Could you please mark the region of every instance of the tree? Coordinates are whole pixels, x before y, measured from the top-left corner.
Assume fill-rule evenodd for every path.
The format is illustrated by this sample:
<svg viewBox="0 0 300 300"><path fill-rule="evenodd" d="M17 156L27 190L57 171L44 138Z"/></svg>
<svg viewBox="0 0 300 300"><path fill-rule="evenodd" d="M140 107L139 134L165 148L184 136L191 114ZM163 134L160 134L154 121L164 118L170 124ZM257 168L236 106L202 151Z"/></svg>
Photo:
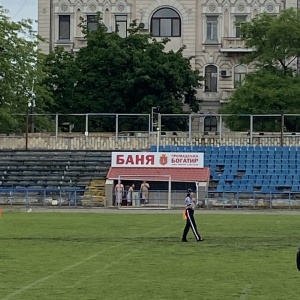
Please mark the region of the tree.
<svg viewBox="0 0 300 300"><path fill-rule="evenodd" d="M300 16L296 10L290 9L281 12L278 16L263 14L242 25L243 38L246 42L246 47L254 49L252 53L248 54L241 58L241 63L255 64L258 70L246 76L244 84L235 91L230 99L230 102L221 109L221 113L236 114L265 114L300 113L300 102L299 91L300 77L294 72L296 68L297 58L300 54ZM281 122L274 122L274 119L267 117L262 117L254 123L254 129L262 131L280 131ZM240 117L234 116L224 120L231 130L247 130L250 128L249 117ZM289 131L298 131L300 128L300 119L295 117L287 117L285 120L285 125Z"/></svg>
<svg viewBox="0 0 300 300"><path fill-rule="evenodd" d="M246 43L246 47L251 48L255 50L242 58L242 62L249 63L254 62L260 67L266 67L264 66L274 67L281 69L286 73L288 72L290 67L296 62L296 58L300 55L300 14L294 9L289 9L283 11L277 16L267 14L267 13L262 14L248 22L242 25L243 38Z"/></svg>
<svg viewBox="0 0 300 300"><path fill-rule="evenodd" d="M38 42L38 37L32 28L32 20L24 20L17 22L11 21L7 15L7 11L0 5L0 70L1 74L0 89L0 132L19 132L25 129L25 118L19 115L24 114L28 108L28 101L34 97L38 111L42 112L51 100L51 95L46 88L41 82L45 74L42 69L42 56L37 48ZM41 122L42 127L47 125L43 122Z"/></svg>
<svg viewBox="0 0 300 300"><path fill-rule="evenodd" d="M236 90L231 98L229 103L224 106L221 112L225 114L279 114L283 113L288 114L300 114L300 77L289 75L283 73L273 73L272 71L263 70L247 75L245 82L241 87ZM254 129L257 131L280 131L280 122L274 122L275 118L265 117L260 117L254 124ZM249 117L237 116L227 117L225 121L231 130L240 130L245 131L250 129ZM295 117L287 117L286 120L285 125L289 131L300 131L300 119Z"/></svg>
<svg viewBox="0 0 300 300"><path fill-rule="evenodd" d="M72 113L77 111L77 103L75 93L75 89L79 75L79 70L77 67L73 53L68 52L64 51L63 47L56 47L55 50L47 55L44 61L44 70L46 74L43 82L48 85L48 89L52 90L53 96L53 101L48 110L48 112L55 114L58 113L63 114L67 114L60 118L60 123L68 122L71 123L75 123L76 119L66 115Z"/></svg>
<svg viewBox="0 0 300 300"><path fill-rule="evenodd" d="M76 70L80 70L80 75L76 80L77 84L74 89L74 97L72 106L73 112L80 113L125 113L150 114L152 106L161 106L161 113L182 113L182 104L186 101L194 111L199 111L199 106L196 100L196 88L200 86L201 78L197 71L191 70L190 59L183 57L183 48L178 51L165 52L165 46L168 40L158 41L145 34L140 34L136 24L132 26L127 37L122 39L117 33L107 33L102 25L95 31L89 31L84 23L82 26L88 45L80 50L76 58L75 74ZM114 124L108 120L104 122L100 119L94 121L91 125L95 130L110 130ZM135 125L127 120L122 125L124 130L133 130L140 127L142 120L137 120ZM61 81L67 81L70 77L66 78L61 74ZM176 129L174 122L169 128ZM72 76L70 83L75 82Z"/></svg>

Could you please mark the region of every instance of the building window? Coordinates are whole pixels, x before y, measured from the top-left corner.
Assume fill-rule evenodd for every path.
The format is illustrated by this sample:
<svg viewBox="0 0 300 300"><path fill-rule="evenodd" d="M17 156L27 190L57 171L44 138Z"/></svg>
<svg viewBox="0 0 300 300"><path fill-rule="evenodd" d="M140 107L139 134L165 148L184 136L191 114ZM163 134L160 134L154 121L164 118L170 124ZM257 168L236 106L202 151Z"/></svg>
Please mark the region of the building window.
<svg viewBox="0 0 300 300"><path fill-rule="evenodd" d="M93 31L97 31L98 27L98 19L97 15L87 15L87 27L88 31L92 32Z"/></svg>
<svg viewBox="0 0 300 300"><path fill-rule="evenodd" d="M115 30L119 35L119 36L123 38L127 37L127 16L125 15L116 15L115 18Z"/></svg>
<svg viewBox="0 0 300 300"><path fill-rule="evenodd" d="M234 87L237 88L241 86L244 80L247 73L247 68L245 66L241 65L238 65L234 67Z"/></svg>
<svg viewBox="0 0 300 300"><path fill-rule="evenodd" d="M217 130L217 117L213 116L207 116L206 118L205 116L204 123L204 131L207 132L216 132Z"/></svg>
<svg viewBox="0 0 300 300"><path fill-rule="evenodd" d="M168 8L164 8L157 11L156 11L152 17L151 22L151 32L154 37L180 37L181 35L181 21L180 17L177 12L172 9Z"/></svg>
<svg viewBox="0 0 300 300"><path fill-rule="evenodd" d="M218 43L218 17L216 16L208 16L206 19L207 37L207 41L205 42L212 43Z"/></svg>
<svg viewBox="0 0 300 300"><path fill-rule="evenodd" d="M218 76L217 71L217 67L213 65L209 65L205 67L205 91L208 92L217 92L217 82Z"/></svg>
<svg viewBox="0 0 300 300"><path fill-rule="evenodd" d="M60 15L59 18L59 39L70 39L70 15Z"/></svg>
<svg viewBox="0 0 300 300"><path fill-rule="evenodd" d="M247 16L236 16L235 19L235 25L234 23L235 29L235 37L240 38L242 37L242 33L241 28L242 28L242 24L246 22Z"/></svg>

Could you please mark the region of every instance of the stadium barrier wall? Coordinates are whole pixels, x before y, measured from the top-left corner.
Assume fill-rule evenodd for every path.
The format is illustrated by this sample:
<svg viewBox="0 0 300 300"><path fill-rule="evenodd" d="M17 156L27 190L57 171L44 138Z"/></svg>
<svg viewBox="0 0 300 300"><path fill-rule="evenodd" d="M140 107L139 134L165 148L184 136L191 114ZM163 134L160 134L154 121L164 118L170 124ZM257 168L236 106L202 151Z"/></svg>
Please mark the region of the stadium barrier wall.
<svg viewBox="0 0 300 300"><path fill-rule="evenodd" d="M111 134L92 134L88 136L80 133L74 133L62 134L58 136L54 136L49 134L31 133L28 135L27 146L27 150L101 150L105 151L116 150L148 150L151 146L157 144L157 137L152 134L144 134L132 136L115 136ZM300 146L300 136L296 135L284 135L283 137L277 134L263 135L250 138L246 133L234 133L223 135L222 137L213 135L209 136L194 135L191 137L184 133L179 133L175 136L163 135L158 139L161 146L170 145L203 145L218 146L223 145L246 146L250 145L287 146ZM26 139L25 135L11 135L13 136L0 135L0 150L22 150L26 149Z"/></svg>
<svg viewBox="0 0 300 300"><path fill-rule="evenodd" d="M89 193L86 197L83 190L73 189L63 189L59 190L45 189L12 189L0 189L0 207L21 207L32 208L36 207L49 208L77 208L81 207L85 208L102 207L105 205L93 200L93 193ZM197 208L208 208L206 209L223 208L272 209L300 209L300 192L264 193L258 192L246 193L248 192L236 193L218 193L214 191L209 191L204 198L198 199ZM149 204L143 204L142 200L138 199L134 199L133 207L166 208L168 204L168 192L158 190L149 192ZM172 196L171 208L184 208L184 199L186 195L186 191L172 191ZM126 206L126 197L123 201L123 206ZM109 206L115 206L114 202Z"/></svg>
<svg viewBox="0 0 300 300"><path fill-rule="evenodd" d="M239 192L235 193L229 192L224 192L220 193L215 191L207 191L206 196L204 203L203 203L206 208L252 208L256 209L265 208L273 209L278 208L282 208L287 209L296 208L300 209L300 193L294 192L271 192L265 193L259 192Z"/></svg>
<svg viewBox="0 0 300 300"><path fill-rule="evenodd" d="M85 194L86 190L76 189L71 188L69 189L48 189L14 188L0 188L0 206L14 206L37 207L79 207L77 206L87 207L104 206L104 203L95 202L93 198L94 195L90 190L88 194Z"/></svg>

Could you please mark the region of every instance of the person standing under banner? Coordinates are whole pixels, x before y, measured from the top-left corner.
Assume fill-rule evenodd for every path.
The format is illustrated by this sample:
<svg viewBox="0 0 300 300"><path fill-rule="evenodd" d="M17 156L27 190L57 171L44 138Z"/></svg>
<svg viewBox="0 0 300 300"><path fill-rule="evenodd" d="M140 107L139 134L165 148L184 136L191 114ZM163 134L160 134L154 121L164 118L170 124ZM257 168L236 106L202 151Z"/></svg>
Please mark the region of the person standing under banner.
<svg viewBox="0 0 300 300"><path fill-rule="evenodd" d="M124 186L121 182L120 180L116 185L115 187L115 191L116 203L117 206L122 204L122 200L124 195Z"/></svg>
<svg viewBox="0 0 300 300"><path fill-rule="evenodd" d="M132 185L128 188L127 195L127 206L131 206L132 205L133 195L135 185L134 184L130 184Z"/></svg>
<svg viewBox="0 0 300 300"><path fill-rule="evenodd" d="M197 227L196 223L194 219L194 212L195 204L191 196L191 193L189 189L186 197L185 200L186 209L185 207L185 210L184 215L186 220L186 224L183 233L182 238L182 242L187 242L187 235L189 231L190 227L191 228L195 237L197 242L199 242L203 241L203 239L199 233L197 229Z"/></svg>
<svg viewBox="0 0 300 300"><path fill-rule="evenodd" d="M144 201L145 204L149 203L148 202L148 197L150 185L144 180L142 184L141 183L140 192L142 193L142 197L141 197Z"/></svg>

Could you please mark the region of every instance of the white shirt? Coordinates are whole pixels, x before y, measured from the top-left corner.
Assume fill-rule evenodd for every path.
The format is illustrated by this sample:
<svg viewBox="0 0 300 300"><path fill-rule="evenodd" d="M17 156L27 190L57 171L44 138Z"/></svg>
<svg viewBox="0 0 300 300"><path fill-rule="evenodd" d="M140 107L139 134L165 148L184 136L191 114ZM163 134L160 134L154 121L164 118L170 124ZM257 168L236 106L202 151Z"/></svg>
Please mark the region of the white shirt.
<svg viewBox="0 0 300 300"><path fill-rule="evenodd" d="M185 204L187 208L191 208L194 209L194 203L191 197L189 196L188 195L185 199Z"/></svg>

